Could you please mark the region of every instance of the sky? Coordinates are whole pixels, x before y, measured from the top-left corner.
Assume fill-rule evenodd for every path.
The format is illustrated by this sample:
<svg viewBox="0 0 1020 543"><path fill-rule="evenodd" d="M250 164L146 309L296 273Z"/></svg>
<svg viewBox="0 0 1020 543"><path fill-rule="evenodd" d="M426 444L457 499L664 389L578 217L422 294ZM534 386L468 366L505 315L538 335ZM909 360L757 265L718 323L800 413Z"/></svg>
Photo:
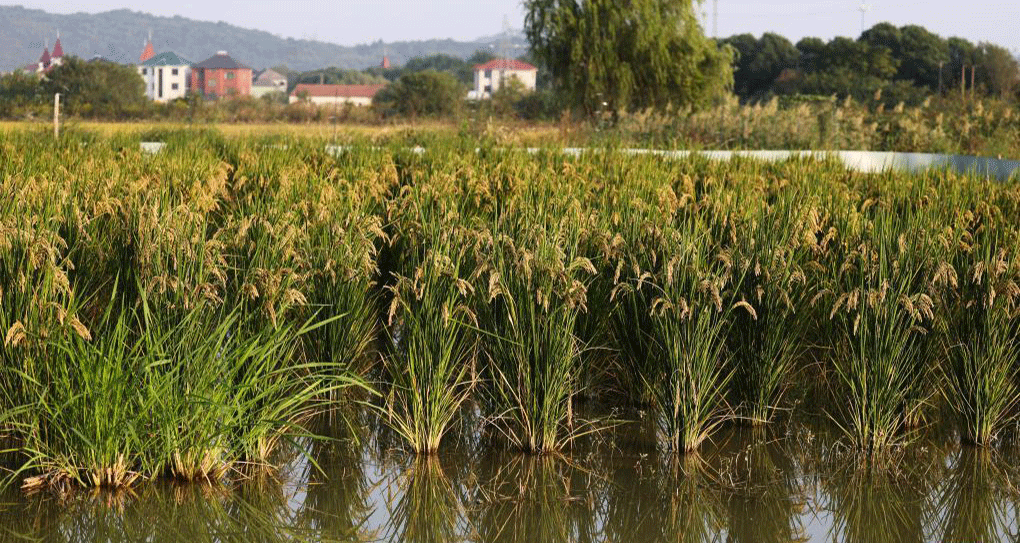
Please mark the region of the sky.
<svg viewBox="0 0 1020 543"><path fill-rule="evenodd" d="M521 28L524 16L521 0L209 0L199 2L168 2L164 0L91 0L87 3L64 0L23 0L11 3L58 13L87 12L92 13L125 8L165 16L177 15L206 21L222 21L243 27L264 30L286 37L313 39L348 45L374 42L439 38L466 40L496 34L502 30L505 16L513 29ZM866 0L869 9L863 14L866 26L885 21L898 25L918 24L944 36L962 36L975 42L990 41L1020 52L1020 34L1014 30L1020 23L1020 0L973 0L966 2L943 0L912 2L901 0ZM718 0L718 35L723 36L747 32L758 35L769 30L784 35L795 42L806 35L828 39L838 35L858 36L861 29L861 0L811 0L791 1ZM703 12L706 31L711 36L713 29L713 0L705 0L698 9Z"/></svg>

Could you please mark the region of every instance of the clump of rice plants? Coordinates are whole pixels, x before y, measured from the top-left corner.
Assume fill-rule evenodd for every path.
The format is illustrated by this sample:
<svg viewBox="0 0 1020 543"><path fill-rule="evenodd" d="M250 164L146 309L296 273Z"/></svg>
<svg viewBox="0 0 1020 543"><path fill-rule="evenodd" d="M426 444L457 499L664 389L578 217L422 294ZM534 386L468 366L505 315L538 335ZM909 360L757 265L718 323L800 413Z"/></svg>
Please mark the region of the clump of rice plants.
<svg viewBox="0 0 1020 543"><path fill-rule="evenodd" d="M462 404L468 399L473 385L471 371L475 355L474 318L467 300L474 287L461 277L465 248L454 245L456 240L440 239L426 250L421 263L410 277L401 276L389 287L393 295L389 313L391 330L388 351L385 355L385 373L389 387L384 406L386 423L417 453L428 454L437 452L444 436L452 428Z"/></svg>
<svg viewBox="0 0 1020 543"><path fill-rule="evenodd" d="M1016 279L1017 270L1012 256L1016 250L999 243L993 233L976 238L969 255L960 259L961 263L970 266L952 274L961 284L952 310L949 343L942 372L942 391L956 419L964 442L987 447L1014 414L1014 410L1020 400L1020 390L1017 383L1020 355L1018 348L1017 303L1020 292Z"/></svg>
<svg viewBox="0 0 1020 543"><path fill-rule="evenodd" d="M585 304L584 276L594 273L593 265L585 258L569 259L559 236L543 233L533 249L516 246L512 238L498 234L494 243L488 293L480 311L485 348L489 363L486 367L488 409L493 422L514 445L528 452L543 453L558 451L588 428L573 419L573 398L579 391L580 375L583 370L582 348L574 330Z"/></svg>
<svg viewBox="0 0 1020 543"><path fill-rule="evenodd" d="M174 324L159 320L143 305L139 312L121 310L112 302L94 340L88 340L72 334L53 337L20 374L23 388L14 428L28 455L20 471L41 474L26 480L26 487L61 486L69 482L84 486L128 487L140 479L167 475L176 479L217 481L233 470L271 469L270 457L287 434L301 433L296 426L323 408L316 401L335 389L355 384L355 378L340 377L312 363L294 363L300 337L314 327L299 328L289 325L247 335L236 311L222 315L193 311Z"/></svg>
<svg viewBox="0 0 1020 543"><path fill-rule="evenodd" d="M869 224L873 239L850 251L836 273L845 290L835 300L829 316L836 322L835 346L831 354L836 381L835 396L843 399L831 413L857 448L880 453L901 442L905 432L915 425L927 400L925 396L931 369L926 363L923 339L934 316L934 303L928 292L915 290L923 283L927 264L923 250L911 244L904 233L898 232L893 222L888 212L881 211L875 221Z"/></svg>
<svg viewBox="0 0 1020 543"><path fill-rule="evenodd" d="M803 251L796 237L799 217L795 208L797 193L783 194L774 204L750 209L749 217L738 226L738 242L733 254L737 266L743 269L740 282L734 286L734 296L748 304L746 310L734 312L729 339L733 353L732 359L734 371L732 387L737 420L755 425L771 422L778 410L795 368L803 354L803 313L798 313L806 278L802 269Z"/></svg>
<svg viewBox="0 0 1020 543"><path fill-rule="evenodd" d="M718 425L727 418L726 390L733 376L726 341L734 309L743 310L723 297L731 271L726 254L710 255L691 233L697 222L692 219L684 222L672 241L675 254L656 284L661 293L649 309L653 316L652 334L656 343L656 372L648 377L650 388L654 391L660 426L668 448L681 454L696 451ZM738 302L739 306L749 308L745 302Z"/></svg>

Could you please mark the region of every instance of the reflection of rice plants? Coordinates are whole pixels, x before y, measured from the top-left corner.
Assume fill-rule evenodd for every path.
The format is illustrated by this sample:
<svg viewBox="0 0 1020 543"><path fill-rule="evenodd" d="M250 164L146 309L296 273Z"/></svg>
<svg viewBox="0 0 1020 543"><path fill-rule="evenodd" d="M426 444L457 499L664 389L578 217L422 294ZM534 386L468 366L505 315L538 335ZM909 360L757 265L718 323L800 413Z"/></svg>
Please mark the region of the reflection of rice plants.
<svg viewBox="0 0 1020 543"><path fill-rule="evenodd" d="M980 541L1001 541L1007 539L1012 527L1007 496L1014 492L1008 473L1003 470L994 452L982 449L963 448L956 457L938 495L937 504L940 522L938 528L941 541L953 542Z"/></svg>
<svg viewBox="0 0 1020 543"><path fill-rule="evenodd" d="M915 542L925 541L927 522L931 515L923 487L913 474L865 466L855 466L848 469L843 468L823 482L828 499L826 509L833 512L834 517L830 535L827 539L856 543L873 542L877 543L910 541Z"/></svg>
<svg viewBox="0 0 1020 543"><path fill-rule="evenodd" d="M795 541L804 535L804 527L800 515L804 496L798 469L781 444L770 440L760 426L752 432L749 443L737 450L735 455L725 457L728 461L719 479L726 481L722 495L728 514L728 532L733 542L784 542Z"/></svg>
<svg viewBox="0 0 1020 543"><path fill-rule="evenodd" d="M401 487L402 493L390 512L390 523L387 529L389 540L413 543L448 543L460 540L460 523L463 516L463 509L452 483L445 475L438 459L432 456L414 458L412 466L401 476Z"/></svg>
<svg viewBox="0 0 1020 543"><path fill-rule="evenodd" d="M725 514L722 501L717 489L713 488L713 477L703 458L695 453L671 460L672 473L666 477L675 481L676 486L671 495L663 529L666 540L699 543L715 542L725 525Z"/></svg>
<svg viewBox="0 0 1020 543"><path fill-rule="evenodd" d="M598 540L596 532L597 515L593 496L577 492L582 486L571 479L579 474L584 482L590 482L580 470L554 456L540 456L516 456L500 466L482 482L479 488L478 506L471 518L482 540L505 543L540 541L553 542L590 541Z"/></svg>

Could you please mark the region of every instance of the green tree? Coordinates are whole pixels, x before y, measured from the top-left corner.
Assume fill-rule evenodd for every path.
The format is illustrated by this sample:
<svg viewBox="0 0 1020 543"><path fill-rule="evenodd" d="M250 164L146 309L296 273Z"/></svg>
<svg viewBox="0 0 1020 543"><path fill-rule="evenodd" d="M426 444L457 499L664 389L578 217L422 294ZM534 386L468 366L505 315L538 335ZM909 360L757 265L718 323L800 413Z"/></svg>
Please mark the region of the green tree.
<svg viewBox="0 0 1020 543"><path fill-rule="evenodd" d="M1012 97L1015 93L1020 79L1020 67L1011 52L1003 47L988 43L980 43L977 52L977 75L989 93L1004 98Z"/></svg>
<svg viewBox="0 0 1020 543"><path fill-rule="evenodd" d="M910 81L919 86L925 86L933 90L938 90L939 67L950 60L948 43L941 37L920 26L911 25L902 27L899 32L901 37L899 48L893 50L894 57L899 61L898 72L896 78Z"/></svg>
<svg viewBox="0 0 1020 543"><path fill-rule="evenodd" d="M65 110L68 114L89 117L123 118L141 114L148 103L145 93L144 83L134 66L127 66L105 61L86 62L76 57L67 57L63 63L49 72L43 80L41 89L44 96L51 96L55 93L62 93Z"/></svg>
<svg viewBox="0 0 1020 543"><path fill-rule="evenodd" d="M315 84L319 83L332 84L354 85L375 84L387 83L386 79L369 73L356 70L337 68L339 67L330 67L306 72L295 75L291 75L288 79L290 84L289 90L293 90L296 85L300 83L306 83Z"/></svg>
<svg viewBox="0 0 1020 543"><path fill-rule="evenodd" d="M517 77L511 76L493 93L490 101L494 114L500 117L511 117L515 112L515 108L522 98L526 95L527 91L524 85Z"/></svg>
<svg viewBox="0 0 1020 543"><path fill-rule="evenodd" d="M741 34L721 41L735 50L734 67L734 92L743 99L763 98L772 92L774 83L785 70L796 67L800 56L798 49L785 37L771 33L765 33L760 40L749 34Z"/></svg>
<svg viewBox="0 0 1020 543"><path fill-rule="evenodd" d="M414 118L421 116L453 116L460 110L466 91L453 75L433 70L425 70L404 75L377 93L372 104L384 115L398 114Z"/></svg>
<svg viewBox="0 0 1020 543"><path fill-rule="evenodd" d="M9 118L23 115L28 112L31 106L39 102L39 78L33 74L27 74L17 71L0 77L0 117Z"/></svg>
<svg viewBox="0 0 1020 543"><path fill-rule="evenodd" d="M949 60L943 69L944 85L946 89L955 89L959 90L964 66L968 68L977 64L979 60L979 52L977 46L964 38L953 37L948 40ZM969 88L969 77L967 85Z"/></svg>
<svg viewBox="0 0 1020 543"><path fill-rule="evenodd" d="M670 106L702 105L721 93L732 83L731 52L705 37L695 15L692 0L525 0L525 32L537 59L549 70L556 88L563 92L574 107L591 114L606 109L615 112L647 108L663 108Z"/></svg>

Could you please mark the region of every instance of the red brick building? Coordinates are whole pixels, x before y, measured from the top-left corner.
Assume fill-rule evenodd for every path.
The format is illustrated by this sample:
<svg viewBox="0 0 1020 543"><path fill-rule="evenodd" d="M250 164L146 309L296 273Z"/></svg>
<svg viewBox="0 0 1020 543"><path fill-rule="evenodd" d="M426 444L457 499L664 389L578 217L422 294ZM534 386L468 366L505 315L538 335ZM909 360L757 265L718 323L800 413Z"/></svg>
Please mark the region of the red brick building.
<svg viewBox="0 0 1020 543"><path fill-rule="evenodd" d="M213 57L192 66L191 85L192 91L211 98L221 98L251 95L252 69L229 56L225 51L220 51Z"/></svg>

